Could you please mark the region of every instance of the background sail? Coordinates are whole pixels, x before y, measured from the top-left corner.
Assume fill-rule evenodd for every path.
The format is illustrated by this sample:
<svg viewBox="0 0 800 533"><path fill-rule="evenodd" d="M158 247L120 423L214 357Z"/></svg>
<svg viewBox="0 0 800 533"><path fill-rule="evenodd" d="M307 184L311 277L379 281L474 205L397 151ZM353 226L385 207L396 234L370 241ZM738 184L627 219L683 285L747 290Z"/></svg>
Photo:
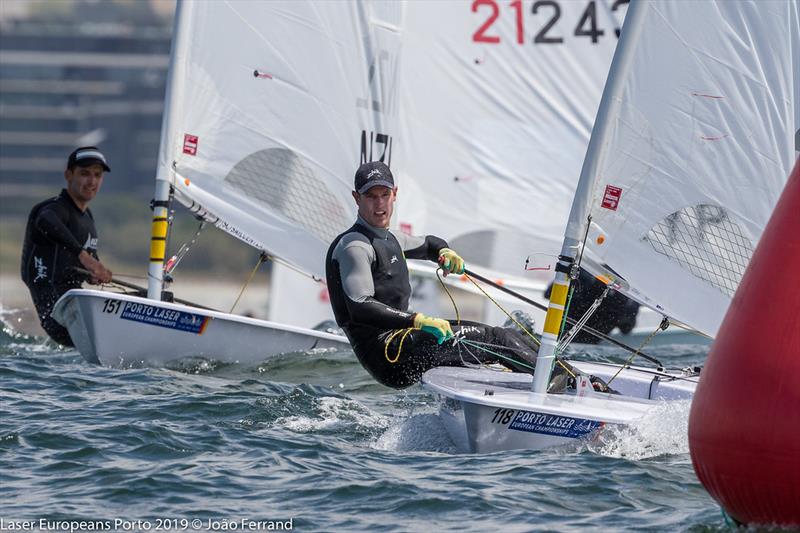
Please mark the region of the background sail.
<svg viewBox="0 0 800 533"><path fill-rule="evenodd" d="M684 3L655 1L648 4L629 70L624 76L618 115L611 117L611 133L604 139L591 200L592 227L588 247L629 282L634 297L672 317L714 336L797 156L794 138L800 124L800 61L798 4L794 1L757 2L731 1ZM575 226L585 218L577 216Z"/></svg>
<svg viewBox="0 0 800 533"><path fill-rule="evenodd" d="M269 251L316 277L324 274L324 254L331 240L354 221L355 206L350 195L354 170L362 159L390 161L393 123L398 110L393 89L398 66L400 8L389 4L345 2L184 2L182 9L184 41L174 55L173 69L180 73L173 100L168 103L169 127L162 142L159 179L172 179L171 168L175 171L176 198L215 222L217 226L257 248Z"/></svg>
<svg viewBox="0 0 800 533"><path fill-rule="evenodd" d="M409 2L406 7L401 84L401 138L395 154L400 192L396 220L398 227L417 234L432 233L446 238L472 264L522 276L526 256L536 251L557 255L594 118L617 40L615 29L620 28L627 2L539 2L535 12L531 3L479 0L472 2ZM538 258L541 267L546 262L551 258ZM532 280L537 272L529 272L525 277ZM540 273L543 282L551 273Z"/></svg>

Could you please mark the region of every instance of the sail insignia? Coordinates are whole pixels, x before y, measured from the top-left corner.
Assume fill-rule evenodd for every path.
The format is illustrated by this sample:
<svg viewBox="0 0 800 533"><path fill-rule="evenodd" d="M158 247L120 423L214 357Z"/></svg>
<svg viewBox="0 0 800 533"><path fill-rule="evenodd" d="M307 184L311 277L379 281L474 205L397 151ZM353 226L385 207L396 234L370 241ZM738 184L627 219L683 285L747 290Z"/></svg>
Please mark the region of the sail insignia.
<svg viewBox="0 0 800 533"><path fill-rule="evenodd" d="M716 205L700 204L693 206L688 206L667 216L652 227L643 240L649 242L653 249L660 254L667 256L693 275L709 283L725 294L732 297L742 277L753 252L753 245L725 208Z"/></svg>
<svg viewBox="0 0 800 533"><path fill-rule="evenodd" d="M225 178L226 184L254 202L262 203L305 229L323 242L330 242L348 226L349 213L339 202L336 196L332 194L324 182L316 176L311 163L302 156L292 150L283 148L269 148L251 154L239 161Z"/></svg>

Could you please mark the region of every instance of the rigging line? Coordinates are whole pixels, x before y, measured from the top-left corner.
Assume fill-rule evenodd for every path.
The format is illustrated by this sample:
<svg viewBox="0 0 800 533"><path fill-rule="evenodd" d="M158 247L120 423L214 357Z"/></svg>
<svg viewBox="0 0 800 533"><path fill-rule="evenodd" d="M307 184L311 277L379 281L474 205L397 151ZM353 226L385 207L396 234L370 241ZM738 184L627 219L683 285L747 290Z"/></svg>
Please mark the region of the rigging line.
<svg viewBox="0 0 800 533"><path fill-rule="evenodd" d="M129 274L121 273L116 273L115 276L116 276L133 279L146 280L147 276Z"/></svg>
<svg viewBox="0 0 800 533"><path fill-rule="evenodd" d="M679 376L673 375L655 370L637 367L634 371L662 378L663 381L686 381L697 384L696 380L691 379L698 377L700 373L690 374ZM619 366L619 364L613 363L594 363L597 364L604 364L608 366Z"/></svg>
<svg viewBox="0 0 800 533"><path fill-rule="evenodd" d="M487 348L506 349L506 350L510 349L508 346L473 340L464 339L459 342L468 342L469 345L485 351L494 355L497 355ZM571 377L576 378L575 373L570 369L569 365L567 365L558 357L556 361ZM508 358L516 363L517 359Z"/></svg>
<svg viewBox="0 0 800 533"><path fill-rule="evenodd" d="M463 350L478 363L469 363L465 361L462 355L462 342L456 342L456 346L458 349L459 357L461 361L465 366L472 367L476 367L481 368L486 366L483 361L468 349L466 345L463 346Z"/></svg>
<svg viewBox="0 0 800 533"><path fill-rule="evenodd" d="M566 303L564 311L562 315L562 319L560 328L559 332L563 332L566 330L566 326L568 317L568 313L575 290L575 284L573 281L570 286ZM556 349L558 353L561 353L557 345Z"/></svg>
<svg viewBox="0 0 800 533"><path fill-rule="evenodd" d="M465 276L495 305L510 319L514 322L513 323L529 336L534 342L537 346L541 346L540 341L526 328L521 324L504 308L493 298L479 285L475 282L469 274L467 274L465 269Z"/></svg>
<svg viewBox="0 0 800 533"><path fill-rule="evenodd" d="M188 243L183 243L176 254L171 257L164 266L164 273L169 274L176 269L178 265L191 248L196 242L204 228L206 224L205 220L201 220L200 225L193 236Z"/></svg>
<svg viewBox="0 0 800 533"><path fill-rule="evenodd" d="M629 368L631 362L641 348L643 348L659 331L666 330L670 323L668 317L664 316L661 322L657 328L645 339L635 353L630 356L623 366L622 365L606 384L610 384L620 373L624 368Z"/></svg>
<svg viewBox="0 0 800 533"><path fill-rule="evenodd" d="M587 224L582 243L580 251L578 255L578 260L575 271L571 273L571 278L574 273L573 281L577 278L585 249L586 242L588 238L588 235L592 219L591 214L587 214Z"/></svg>
<svg viewBox="0 0 800 533"><path fill-rule="evenodd" d="M597 298L573 327L567 333L558 344L557 349L560 353L569 345L577 334L585 325L602 303L609 291L609 287L607 285L602 294ZM642 345L638 348L641 349Z"/></svg>
<svg viewBox="0 0 800 533"><path fill-rule="evenodd" d="M310 274L279 258L270 254L265 250L261 252L265 257L265 261L269 260L273 262L284 266L303 276L311 279L316 282L322 282L322 279L312 274Z"/></svg>
<svg viewBox="0 0 800 533"><path fill-rule="evenodd" d="M687 325L680 322L670 320L669 325L673 326L683 330L687 332L704 338L713 340L713 337L709 335Z"/></svg>
<svg viewBox="0 0 800 533"><path fill-rule="evenodd" d="M697 378L700 374L702 367L688 367L681 369L684 374L679 376L667 373L666 369L654 370L643 367L627 367L636 372L656 376L663 379L665 381L677 381L682 380L696 383L696 381L692 381L692 378ZM594 361L593 364L609 367L619 367L622 363L616 363L600 361Z"/></svg>
<svg viewBox="0 0 800 533"><path fill-rule="evenodd" d="M515 364L529 369L534 371L534 367L526 363L524 363L513 358L504 355L485 347L474 341L463 339L460 342L468 345L505 360Z"/></svg>
<svg viewBox="0 0 800 533"><path fill-rule="evenodd" d="M258 269L265 260L266 257L263 253L259 255L259 258L254 268L245 282L240 292L235 301L231 307L229 313L233 313L234 309L238 303L246 288L254 276Z"/></svg>
<svg viewBox="0 0 800 533"><path fill-rule="evenodd" d="M169 248L173 232L173 227L175 212L173 208L175 190L174 186L170 185L169 190L167 209L167 229L165 238L164 251L168 250ZM162 261L162 272L164 268L163 258ZM153 210L155 213L155 206ZM163 272L162 277L163 279Z"/></svg>
<svg viewBox="0 0 800 533"><path fill-rule="evenodd" d="M444 270L440 267L438 267L435 272L436 272L437 278L448 296L453 306L455 311L457 324L460 325L461 321L459 311L452 295L448 289L441 276L440 272Z"/></svg>
<svg viewBox="0 0 800 533"><path fill-rule="evenodd" d="M564 333L568 317L571 304L575 291L575 286L580 273L580 267L592 219L591 214L587 214L587 224L580 251L578 253L577 264L573 263L570 269L570 282L568 296L565 307L563 311L562 320L559 331ZM559 343L556 349L559 354L567 344ZM577 325L573 326L573 330L577 333L577 329L585 325L585 322L579 327Z"/></svg>
<svg viewBox="0 0 800 533"><path fill-rule="evenodd" d="M147 294L147 289L144 287L113 278L111 283L121 287L132 289L140 293ZM172 297L174 302L206 310L219 312L219 310L181 299ZM82 268L77 267L73 267L73 271L77 272L84 275L91 276L90 272Z"/></svg>
<svg viewBox="0 0 800 533"><path fill-rule="evenodd" d="M487 278L465 268L466 274L477 279L530 305L545 312L547 311L547 307L516 292L492 281ZM605 334L587 326L583 330L618 347L630 352L635 351L635 349ZM639 356L661 366L663 366L659 360L640 351ZM568 317L567 322L571 324L575 323L574 319Z"/></svg>
<svg viewBox="0 0 800 533"><path fill-rule="evenodd" d="M479 285L475 282L469 274L467 274L465 269L465 276L491 301L513 321L513 323L529 336L537 346L541 346L541 342L529 331L510 314ZM572 374L573 379L575 376L567 366L562 363L558 358L556 361L567 373Z"/></svg>

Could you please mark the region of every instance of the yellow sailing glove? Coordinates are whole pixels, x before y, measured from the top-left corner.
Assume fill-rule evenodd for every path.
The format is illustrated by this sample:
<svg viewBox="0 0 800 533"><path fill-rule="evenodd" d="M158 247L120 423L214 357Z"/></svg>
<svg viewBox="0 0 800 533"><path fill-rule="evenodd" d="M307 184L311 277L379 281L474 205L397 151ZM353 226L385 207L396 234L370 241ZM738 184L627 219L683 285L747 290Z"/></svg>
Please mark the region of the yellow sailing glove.
<svg viewBox="0 0 800 533"><path fill-rule="evenodd" d="M429 317L421 313L416 313L414 320L414 327L423 331L433 334L436 338L438 344L442 344L445 341L453 337L453 333L449 322L446 320L438 318Z"/></svg>
<svg viewBox="0 0 800 533"><path fill-rule="evenodd" d="M459 274L463 274L465 270L465 264L463 259L454 251L448 248L442 248L439 252L438 264L443 268L445 276L450 273Z"/></svg>

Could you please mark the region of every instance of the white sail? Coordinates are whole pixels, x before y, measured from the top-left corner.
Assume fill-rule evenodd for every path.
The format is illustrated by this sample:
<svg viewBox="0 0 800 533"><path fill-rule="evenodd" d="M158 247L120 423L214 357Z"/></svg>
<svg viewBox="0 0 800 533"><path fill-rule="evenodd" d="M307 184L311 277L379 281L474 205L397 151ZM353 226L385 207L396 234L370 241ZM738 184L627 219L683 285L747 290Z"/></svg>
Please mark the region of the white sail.
<svg viewBox="0 0 800 533"><path fill-rule="evenodd" d="M622 276L631 287L630 294L642 302L713 337L797 157L795 140L800 122L800 46L800 18L797 1L707 1L687 3L658 0L635 7L641 10L641 25L630 43L627 26L620 46L630 53L626 62L619 50L611 76L619 76L618 90L607 86L597 124L604 114L605 133L595 130L582 177L590 181L585 198L576 197L566 236L574 242L583 239L586 217L590 213L593 221L587 246L594 255Z"/></svg>
<svg viewBox="0 0 800 533"><path fill-rule="evenodd" d="M180 201L230 233L257 248L272 253L312 275L323 277L325 252L332 239L353 222L356 208L350 196L353 172L362 159L390 161L397 104L394 94L399 57L401 6L378 2L310 2L186 1L182 7L181 38L173 66L176 77L168 106L158 178L172 183Z"/></svg>
<svg viewBox="0 0 800 533"><path fill-rule="evenodd" d="M502 279L507 287L535 298L541 297L566 224L568 211L603 86L627 6L625 2L612 0L588 3L566 2L540 7L537 12L508 3L451 1L395 3L403 12L400 72L395 81L399 106L397 136L393 138L392 166L400 190L392 226L404 232L443 236L467 259L469 265L496 279ZM288 274L270 295L270 319L299 324L297 315L286 308L297 294L308 294L303 307L313 310L302 325L316 323L320 309L328 305L317 297L320 288ZM506 319L488 299L482 319L496 324ZM412 309L434 311L436 297L421 303L416 290ZM426 276L425 265L409 263L415 274ZM543 269L524 271L524 260L531 253L531 266ZM533 205L538 216L532 222L527 215ZM415 287L429 283L416 276ZM465 290L474 289L470 283L461 284ZM484 28L496 11L499 16ZM450 312L449 302L440 311Z"/></svg>
<svg viewBox="0 0 800 533"><path fill-rule="evenodd" d="M489 0L470 2L409 2L404 25L401 73L401 140L395 152L399 189L397 226L417 234L434 234L446 238L472 264L543 281L553 273L523 270L526 256L537 252L551 255L532 258L531 266L547 267L558 252L589 136L617 39L616 33L627 9L626 2L499 2Z"/></svg>

